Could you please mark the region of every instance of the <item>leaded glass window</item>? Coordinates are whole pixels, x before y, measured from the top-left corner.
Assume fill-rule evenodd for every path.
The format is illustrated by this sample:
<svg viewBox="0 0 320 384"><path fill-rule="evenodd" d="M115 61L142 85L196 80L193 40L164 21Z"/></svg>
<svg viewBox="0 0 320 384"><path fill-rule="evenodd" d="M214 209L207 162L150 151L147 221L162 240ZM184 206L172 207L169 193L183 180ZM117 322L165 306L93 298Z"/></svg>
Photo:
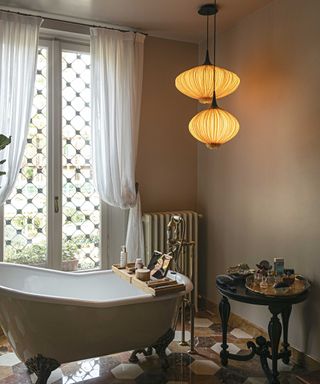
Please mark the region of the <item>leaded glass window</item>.
<svg viewBox="0 0 320 384"><path fill-rule="evenodd" d="M56 39L43 41L38 56L35 89L27 142L20 172L13 191L0 212L4 223L3 242L3 261L57 268L65 270L84 270L101 268L101 202L92 182L90 116L90 57L89 48L84 45L63 42Z"/></svg>
<svg viewBox="0 0 320 384"><path fill-rule="evenodd" d="M15 186L11 195L4 205L4 261L28 264L44 265L46 263L47 247L47 88L48 50L45 48L40 48L38 52L38 56L34 98L33 101L31 117L25 152L20 172Z"/></svg>
<svg viewBox="0 0 320 384"><path fill-rule="evenodd" d="M79 261L78 269L97 268L100 264L99 250L100 204L99 197L94 188L92 180L91 157L90 113L90 54L65 51L62 54L62 110L63 164L63 261L75 255Z"/></svg>

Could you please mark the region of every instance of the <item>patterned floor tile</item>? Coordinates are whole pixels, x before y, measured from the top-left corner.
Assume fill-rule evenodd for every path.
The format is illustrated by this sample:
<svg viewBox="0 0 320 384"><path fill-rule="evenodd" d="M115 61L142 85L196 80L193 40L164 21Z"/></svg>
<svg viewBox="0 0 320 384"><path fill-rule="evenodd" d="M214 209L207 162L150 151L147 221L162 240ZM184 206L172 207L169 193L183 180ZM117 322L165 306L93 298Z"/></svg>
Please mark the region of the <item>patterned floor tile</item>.
<svg viewBox="0 0 320 384"><path fill-rule="evenodd" d="M174 340L180 342L182 338L182 332L180 331L176 331L175 334L175 336ZM185 341L188 342L191 340L191 335L189 331L185 331Z"/></svg>
<svg viewBox="0 0 320 384"><path fill-rule="evenodd" d="M212 316L208 317L201 315L196 318L195 337L195 347L198 354L192 355L188 354L191 345L183 346L179 344L181 337L181 326L176 333L176 339L172 342L167 350L169 368L165 370L161 367L161 361L155 353L148 357L138 354L139 364L129 364L130 351L98 358L64 364L50 377L49 383L58 384L146 384L265 384L266 380L262 371L259 357L255 356L252 360L245 362L230 360L227 367L221 367L219 354L222 342L221 327L218 316ZM4 337L0 344L0 384L31 384L30 377L24 364L16 358ZM256 333L249 328L239 326L235 329L229 328L228 339L229 351L233 353L244 354L248 353L246 343ZM281 384L300 384L295 375L304 374L307 371L292 364L288 366L279 361L278 366L280 373L279 379ZM190 324L186 324L186 340L190 341ZM32 383L36 378L32 376ZM314 383L320 383L320 379Z"/></svg>
<svg viewBox="0 0 320 384"><path fill-rule="evenodd" d="M210 327L208 326L212 325L212 321L207 318L204 318L196 317L194 321L195 328L196 327ZM190 322L189 323L190 325Z"/></svg>
<svg viewBox="0 0 320 384"><path fill-rule="evenodd" d="M10 352L7 347L8 346L1 346L0 349L0 355L6 354L6 353Z"/></svg>
<svg viewBox="0 0 320 384"><path fill-rule="evenodd" d="M213 362L209 360L195 360L189 367L192 371L193 372L198 375L214 375L220 368L218 365Z"/></svg>
<svg viewBox="0 0 320 384"><path fill-rule="evenodd" d="M181 346L179 342L175 341L174 341L169 345L169 349L171 352L186 353L190 350L190 346L189 344L185 346Z"/></svg>
<svg viewBox="0 0 320 384"><path fill-rule="evenodd" d="M251 339L254 337L251 335L239 328L235 328L229 333L233 336L239 339Z"/></svg>
<svg viewBox="0 0 320 384"><path fill-rule="evenodd" d="M20 375L25 375L27 372L27 368L24 363L20 362L20 363L12 367L11 366L13 373ZM2 367L0 367L0 372L2 369Z"/></svg>
<svg viewBox="0 0 320 384"><path fill-rule="evenodd" d="M216 376L208 375L197 375L191 377L189 383L192 384L228 384L226 383L222 383L220 379L219 380Z"/></svg>
<svg viewBox="0 0 320 384"><path fill-rule="evenodd" d="M166 373L162 370L158 370L160 371L150 371L142 373L136 380L136 383L139 384L166 384L168 380L167 379Z"/></svg>
<svg viewBox="0 0 320 384"><path fill-rule="evenodd" d="M21 362L15 354L16 353L6 353L8 354L1 355L0 358L0 366L6 366L11 367L20 363L22 363Z"/></svg>
<svg viewBox="0 0 320 384"><path fill-rule="evenodd" d="M197 354L196 354L192 356L197 360L205 359L213 361L218 364L220 365L220 356L215 352L210 349L212 348L202 347L196 347Z"/></svg>
<svg viewBox="0 0 320 384"><path fill-rule="evenodd" d="M221 335L222 333L221 324L220 322L218 323L212 323L209 328L216 334ZM232 330L232 329L229 325L228 327L228 332L229 334Z"/></svg>
<svg viewBox="0 0 320 384"><path fill-rule="evenodd" d="M280 360L279 360L277 365L278 367L278 371L281 372L288 372L292 371L294 367L293 368L293 364L285 364Z"/></svg>
<svg viewBox="0 0 320 384"><path fill-rule="evenodd" d="M204 337L213 337L217 334L215 332L210 329L210 327L197 327L199 328L195 328L195 336Z"/></svg>
<svg viewBox="0 0 320 384"><path fill-rule="evenodd" d="M195 338L195 346L198 347L204 347L211 348L215 343L216 345L216 341L213 337L209 337L199 336Z"/></svg>
<svg viewBox="0 0 320 384"><path fill-rule="evenodd" d="M234 384L243 384L247 377L248 376L244 375L241 371L232 369L228 368L223 368L217 373L216 377L219 378L219 379L221 383Z"/></svg>
<svg viewBox="0 0 320 384"><path fill-rule="evenodd" d="M139 365L127 363L128 364L121 364L111 370L112 374L118 379L135 379L140 375L144 372L143 371L140 367Z"/></svg>
<svg viewBox="0 0 320 384"><path fill-rule="evenodd" d="M12 367L1 367L0 372L0 380L6 378L11 375L13 374L13 372Z"/></svg>
<svg viewBox="0 0 320 384"><path fill-rule="evenodd" d="M169 381L165 384L188 384L188 382L186 381Z"/></svg>
<svg viewBox="0 0 320 384"><path fill-rule="evenodd" d="M61 367L62 372L64 376L70 376L74 374L74 373L78 371L79 367L79 363L77 362L70 362L72 363L63 364Z"/></svg>
<svg viewBox="0 0 320 384"><path fill-rule="evenodd" d="M11 352L14 352L11 346L5 337L6 336L2 336L0 339L0 354Z"/></svg>
<svg viewBox="0 0 320 384"><path fill-rule="evenodd" d="M176 368L182 366L187 366L191 364L195 359L192 356L192 355L185 353L173 353L169 356L168 357L169 365Z"/></svg>
<svg viewBox="0 0 320 384"><path fill-rule="evenodd" d="M190 365L177 365L179 366L170 365L168 369L165 371L166 377L168 381L184 381L191 382L192 372L189 368Z"/></svg>
<svg viewBox="0 0 320 384"><path fill-rule="evenodd" d="M29 376L28 377L19 375L12 375L0 380L0 383L3 384L30 384L31 382Z"/></svg>
<svg viewBox="0 0 320 384"><path fill-rule="evenodd" d="M266 378L260 377L250 377L243 383L246 384L268 384L268 380Z"/></svg>

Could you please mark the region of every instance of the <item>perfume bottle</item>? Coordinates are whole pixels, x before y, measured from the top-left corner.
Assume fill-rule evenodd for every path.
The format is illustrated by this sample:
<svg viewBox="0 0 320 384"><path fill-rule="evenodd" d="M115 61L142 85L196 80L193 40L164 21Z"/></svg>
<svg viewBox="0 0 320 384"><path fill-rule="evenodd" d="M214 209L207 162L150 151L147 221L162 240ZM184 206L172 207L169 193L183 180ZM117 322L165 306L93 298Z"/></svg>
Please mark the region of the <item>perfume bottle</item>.
<svg viewBox="0 0 320 384"><path fill-rule="evenodd" d="M275 277L273 272L269 271L267 277L267 282L268 286L273 286L275 282Z"/></svg>
<svg viewBox="0 0 320 384"><path fill-rule="evenodd" d="M120 257L120 268L125 268L127 264L127 255L126 246L123 245L121 248Z"/></svg>
<svg viewBox="0 0 320 384"><path fill-rule="evenodd" d="M268 287L267 276L263 276L262 279L261 284L260 282L260 287L262 288L266 288Z"/></svg>

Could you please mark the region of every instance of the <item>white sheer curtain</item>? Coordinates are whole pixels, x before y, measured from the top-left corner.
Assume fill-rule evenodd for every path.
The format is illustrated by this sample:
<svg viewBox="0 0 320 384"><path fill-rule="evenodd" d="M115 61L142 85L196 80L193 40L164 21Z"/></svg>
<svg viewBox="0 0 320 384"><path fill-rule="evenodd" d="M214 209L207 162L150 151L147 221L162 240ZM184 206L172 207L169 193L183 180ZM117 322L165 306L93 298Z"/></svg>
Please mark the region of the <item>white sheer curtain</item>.
<svg viewBox="0 0 320 384"><path fill-rule="evenodd" d="M0 206L9 197L18 175L25 147L32 105L36 70L37 54L39 30L42 20L41 18L25 16L3 12L0 12L0 133L11 137L11 143L1 154L1 158L8 159L1 169L7 172L5 176L0 176Z"/></svg>
<svg viewBox="0 0 320 384"><path fill-rule="evenodd" d="M113 206L125 209L130 209L127 232L127 247L129 260L133 260L137 257L144 257L144 251L140 201L139 193L136 193L135 180L135 168L139 128L143 67L144 35L130 32L123 32L99 28L91 28L91 39L90 44L91 56L92 112L92 137L94 178L96 186L102 200Z"/></svg>

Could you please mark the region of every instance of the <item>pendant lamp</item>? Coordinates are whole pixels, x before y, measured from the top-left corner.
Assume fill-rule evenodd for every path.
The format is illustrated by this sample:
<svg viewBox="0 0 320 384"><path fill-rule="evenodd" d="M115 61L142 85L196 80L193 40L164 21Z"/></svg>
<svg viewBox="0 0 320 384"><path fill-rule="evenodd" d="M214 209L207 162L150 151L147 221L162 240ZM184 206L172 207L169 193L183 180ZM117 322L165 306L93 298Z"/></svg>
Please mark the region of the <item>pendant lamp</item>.
<svg viewBox="0 0 320 384"><path fill-rule="evenodd" d="M230 113L218 107L216 93L216 65L215 67L216 59L216 19L217 7L214 16L214 48L213 79L212 83L213 93L212 102L210 108L202 111L192 118L189 124L189 130L192 136L201 142L205 143L207 147L211 149L219 146L231 140L238 132L240 127L236 118Z"/></svg>
<svg viewBox="0 0 320 384"><path fill-rule="evenodd" d="M178 90L185 95L198 100L200 103L207 104L211 103L213 96L213 81L214 71L215 69L216 85L216 97L217 99L228 95L234 92L237 88L240 82L239 77L234 73L221 67L214 67L210 61L208 45L209 16L217 14L217 9L216 4L207 4L200 7L198 14L207 17L206 53L204 64L192 68L178 75L175 81L175 85Z"/></svg>

